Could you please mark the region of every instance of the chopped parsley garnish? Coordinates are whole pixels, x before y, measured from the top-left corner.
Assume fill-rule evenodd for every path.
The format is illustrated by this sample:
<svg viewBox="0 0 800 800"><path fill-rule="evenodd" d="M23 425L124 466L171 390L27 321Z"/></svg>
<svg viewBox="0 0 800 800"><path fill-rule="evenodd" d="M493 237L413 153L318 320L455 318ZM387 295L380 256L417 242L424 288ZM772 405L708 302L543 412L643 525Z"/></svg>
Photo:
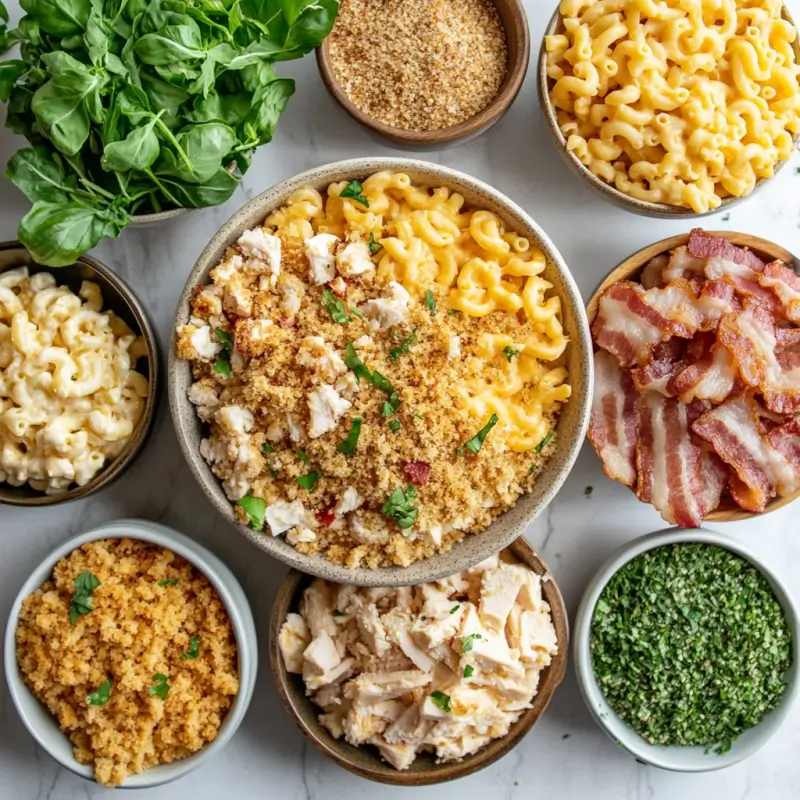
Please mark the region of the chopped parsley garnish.
<svg viewBox="0 0 800 800"><path fill-rule="evenodd" d="M162 701L166 701L169 692L170 686L169 687L167 676L162 673L157 673L153 675L154 685L147 687L148 694L159 697Z"/></svg>
<svg viewBox="0 0 800 800"><path fill-rule="evenodd" d="M452 614L456 613L459 609L460 608L460 604L457 604L451 608L449 613Z"/></svg>
<svg viewBox="0 0 800 800"><path fill-rule="evenodd" d="M165 587L176 585L180 582L181 578L168 578L170 579L165 579L158 582L158 586Z"/></svg>
<svg viewBox="0 0 800 800"><path fill-rule="evenodd" d="M415 417L421 420L425 419L425 415L418 412L414 412L413 415Z"/></svg>
<svg viewBox="0 0 800 800"><path fill-rule="evenodd" d="M227 351L223 351L222 357L219 358L214 364L213 370L227 378L232 377L233 373L230 363Z"/></svg>
<svg viewBox="0 0 800 800"><path fill-rule="evenodd" d="M180 660L196 659L199 654L199 640L198 636L192 636L190 639L190 643L188 652L184 653L180 656Z"/></svg>
<svg viewBox="0 0 800 800"><path fill-rule="evenodd" d="M312 471L303 476L298 476L296 479L297 483L303 488L310 492L312 491L321 477L320 472Z"/></svg>
<svg viewBox="0 0 800 800"><path fill-rule="evenodd" d="M464 454L464 450L463 446L458 448L457 449L457 453L459 456L463 456Z"/></svg>
<svg viewBox="0 0 800 800"><path fill-rule="evenodd" d="M451 707L450 703L451 699L450 696L440 691L433 691L430 696L433 703L447 713L451 712Z"/></svg>
<svg viewBox="0 0 800 800"><path fill-rule="evenodd" d="M334 609L332 613L333 617L341 617L345 616L342 612L337 609Z"/></svg>
<svg viewBox="0 0 800 800"><path fill-rule="evenodd" d="M554 433L550 432L546 434L536 447L534 451L538 454L541 454L543 450L553 437Z"/></svg>
<svg viewBox="0 0 800 800"><path fill-rule="evenodd" d="M425 295L425 304L428 309L431 316L435 316L437 312L437 304L432 290L428 289Z"/></svg>
<svg viewBox="0 0 800 800"><path fill-rule="evenodd" d="M216 328L215 331L216 336L225 351L229 351L233 349L234 341L234 335L219 328Z"/></svg>
<svg viewBox="0 0 800 800"><path fill-rule="evenodd" d="M381 250L383 246L374 239L374 233L370 233L369 243L368 244L371 255L377 254Z"/></svg>
<svg viewBox="0 0 800 800"><path fill-rule="evenodd" d="M531 465L529 472L531 474L535 472L539 466L534 464L535 465Z"/></svg>
<svg viewBox="0 0 800 800"><path fill-rule="evenodd" d="M356 308L352 306L348 306L349 311L355 316L363 320L365 319L365 315L359 310Z"/></svg>
<svg viewBox="0 0 800 800"><path fill-rule="evenodd" d="M518 356L521 351L515 349L510 346L503 347L503 353L510 364L514 356Z"/></svg>
<svg viewBox="0 0 800 800"><path fill-rule="evenodd" d="M393 407L388 401L384 401L381 407L381 414L384 418L392 415L396 411Z"/></svg>
<svg viewBox="0 0 800 800"><path fill-rule="evenodd" d="M481 449L485 439L489 432L498 423L498 417L496 414L492 414L486 425L471 439L464 443L464 447L474 454L477 454Z"/></svg>
<svg viewBox="0 0 800 800"><path fill-rule="evenodd" d="M278 473L277 472L276 470L271 468L272 469L269 469L270 476L274 479L277 478Z"/></svg>
<svg viewBox="0 0 800 800"><path fill-rule="evenodd" d="M417 328L415 327L408 336L403 339L399 347L393 348L390 351L390 356L391 360L398 360L402 354L409 353L412 346L417 343Z"/></svg>
<svg viewBox="0 0 800 800"><path fill-rule="evenodd" d="M362 378L371 383L372 378L372 374L357 354L354 346L352 342L348 342L346 346L345 357L344 361L347 367L352 370L356 377L358 384Z"/></svg>
<svg viewBox="0 0 800 800"><path fill-rule="evenodd" d="M346 312L346 307L343 301L335 296L329 289L325 288L322 292L322 304L325 309L330 315L333 321L340 324L346 324L350 322L350 319Z"/></svg>
<svg viewBox="0 0 800 800"><path fill-rule="evenodd" d="M112 687L112 680L108 679L101 684L95 691L90 693L86 698L86 704L94 706L104 706L108 701L110 697L110 691Z"/></svg>
<svg viewBox="0 0 800 800"><path fill-rule="evenodd" d="M651 549L626 563L612 576L597 601L591 624L590 643L593 668L600 687L612 709L648 743L671 746L702 746L724 754L742 732L758 724L766 714L777 706L786 687L785 675L792 662L792 635L784 613L765 577L750 563L726 549L703 543L683 543Z"/></svg>
<svg viewBox="0 0 800 800"><path fill-rule="evenodd" d="M84 571L77 576L74 583L76 590L71 599L69 613L70 622L74 624L80 616L87 614L93 609L93 591L101 585L98 578L90 572Z"/></svg>
<svg viewBox="0 0 800 800"><path fill-rule="evenodd" d="M301 462L305 463L309 463L309 458L306 452L302 450L297 450L297 455L301 461Z"/></svg>
<svg viewBox="0 0 800 800"><path fill-rule="evenodd" d="M466 665L463 672L463 677L465 678L469 678L474 674L474 670L473 666L469 665Z"/></svg>
<svg viewBox="0 0 800 800"><path fill-rule="evenodd" d="M251 495L246 495L239 500L238 504L248 517L250 526L254 531L259 532L263 530L265 521L266 503L262 498L255 497Z"/></svg>
<svg viewBox="0 0 800 800"><path fill-rule="evenodd" d="M350 198L363 205L367 208L369 207L369 200L363 193L363 188L361 182L354 180L349 182L341 192L339 196L342 198Z"/></svg>
<svg viewBox="0 0 800 800"><path fill-rule="evenodd" d="M262 452L266 455L270 454L274 452L274 448L271 444L270 442L265 442L262 446Z"/></svg>
<svg viewBox="0 0 800 800"><path fill-rule="evenodd" d="M484 637L479 633L474 633L462 638L462 653L466 653L472 651L474 644L474 640L480 640Z"/></svg>
<svg viewBox="0 0 800 800"><path fill-rule="evenodd" d="M376 370L372 372L371 381L375 387L390 395L394 392L394 388L388 379Z"/></svg>
<svg viewBox="0 0 800 800"><path fill-rule="evenodd" d="M362 416L355 416L352 420L352 424L351 429L346 439L337 445L337 451L346 455L351 455L355 452L361 430L362 420Z"/></svg>
<svg viewBox="0 0 800 800"><path fill-rule="evenodd" d="M392 432L396 433L401 429L401 424L398 419L393 419L388 422L388 426Z"/></svg>
<svg viewBox="0 0 800 800"><path fill-rule="evenodd" d="M398 488L390 495L382 506L381 513L388 517L392 518L401 529L405 529L411 527L416 519L419 510L413 505L416 498L416 488L412 485L407 485L405 490Z"/></svg>
<svg viewBox="0 0 800 800"><path fill-rule="evenodd" d="M451 308L449 310L449 315L453 315L462 313L459 309Z"/></svg>
<svg viewBox="0 0 800 800"><path fill-rule="evenodd" d="M584 494L586 498L590 498L592 494L593 490L593 486L586 486L585 491L584 489Z"/></svg>

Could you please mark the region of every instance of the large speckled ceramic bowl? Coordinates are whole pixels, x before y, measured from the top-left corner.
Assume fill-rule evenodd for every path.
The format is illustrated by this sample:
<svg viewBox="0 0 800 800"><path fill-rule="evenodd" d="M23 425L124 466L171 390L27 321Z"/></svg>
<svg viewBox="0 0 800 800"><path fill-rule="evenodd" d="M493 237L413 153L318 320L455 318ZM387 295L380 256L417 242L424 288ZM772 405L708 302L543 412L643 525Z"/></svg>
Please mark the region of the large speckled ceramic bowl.
<svg viewBox="0 0 800 800"><path fill-rule="evenodd" d="M458 572L496 553L517 539L555 496L573 466L588 425L593 379L590 335L581 295L564 261L546 234L521 208L493 188L461 172L423 161L397 158L366 158L331 163L303 173L272 187L245 205L220 229L198 259L179 300L169 352L168 379L170 406L177 437L192 472L217 510L239 532L264 551L296 569L337 582L361 585L405 585L430 581ZM238 521L220 483L198 451L205 430L186 394L192 380L190 363L177 358L175 328L189 322L190 300L196 287L207 285L209 272L244 231L262 223L267 214L283 204L299 187L310 186L322 191L332 182L365 178L379 170L397 170L407 173L416 184L430 186L446 185L462 194L468 204L493 211L512 229L536 243L548 258L544 276L562 300L563 327L570 341L565 357L573 393L558 419L555 451L542 469L532 492L520 498L514 507L495 520L484 532L466 537L447 552L405 567L349 568L334 564L323 557L303 555L281 538L255 532Z"/></svg>

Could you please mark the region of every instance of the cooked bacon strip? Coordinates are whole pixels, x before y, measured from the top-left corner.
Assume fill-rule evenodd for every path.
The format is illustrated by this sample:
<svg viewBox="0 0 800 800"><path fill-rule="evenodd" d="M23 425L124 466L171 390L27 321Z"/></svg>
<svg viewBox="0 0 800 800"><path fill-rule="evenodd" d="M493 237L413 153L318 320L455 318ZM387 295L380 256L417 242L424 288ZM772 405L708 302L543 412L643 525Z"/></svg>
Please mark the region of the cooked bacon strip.
<svg viewBox="0 0 800 800"><path fill-rule="evenodd" d="M670 379L685 367L686 363L683 359L685 341L676 337L673 337L655 347L651 359L645 366L633 369L631 375L638 392L657 391L667 396L674 396L666 390Z"/></svg>
<svg viewBox="0 0 800 800"><path fill-rule="evenodd" d="M724 316L718 330L718 339L731 353L738 366L742 380L748 385L759 390L763 395L767 409L778 414L791 414L800 408L800 366L791 355L782 357L777 351L777 336L774 320L769 311L746 300L744 312Z"/></svg>
<svg viewBox="0 0 800 800"><path fill-rule="evenodd" d="M780 303L783 316L790 321L800 324L800 277L781 261L777 260L766 265L762 274L758 276L758 282L760 286L774 293Z"/></svg>
<svg viewBox="0 0 800 800"><path fill-rule="evenodd" d="M800 471L800 419L795 418L784 424L771 430L767 435L768 442L772 447L786 458L796 471Z"/></svg>
<svg viewBox="0 0 800 800"><path fill-rule="evenodd" d="M790 494L800 489L800 474L781 451L773 446L769 437L773 436L774 430L767 437L758 416L756 402L748 395L743 393L707 412L692 425L692 431L711 444L716 452L736 473L738 481L732 479L730 488L735 501L745 509L757 512L763 511L768 501L777 494Z"/></svg>
<svg viewBox="0 0 800 800"><path fill-rule="evenodd" d="M702 489L697 499L701 516L704 517L719 506L723 492L728 485L731 474L729 468L705 441L701 447L700 469Z"/></svg>
<svg viewBox="0 0 800 800"><path fill-rule="evenodd" d="M630 374L620 368L614 357L603 351L597 351L594 356L595 378L593 399L588 436L602 461L605 474L611 479L615 479L628 486L633 486L636 480L635 461L637 435L635 410L636 392Z"/></svg>
<svg viewBox="0 0 800 800"><path fill-rule="evenodd" d="M701 449L691 441L686 405L655 392L647 392L639 397L636 404L639 438L637 446L636 463L638 476L637 495L641 501L652 503L665 520L687 527L698 527L702 522L705 505L709 500L703 496L704 487L700 471Z"/></svg>
<svg viewBox="0 0 800 800"><path fill-rule="evenodd" d="M708 233L700 229L693 229L690 233L687 249L689 254L695 258L712 260L716 262L730 262L750 269L755 272L762 272L765 264L756 254L747 248L734 245L723 237ZM711 277L706 271L707 277Z"/></svg>
<svg viewBox="0 0 800 800"><path fill-rule="evenodd" d="M775 331L777 346L779 351L795 348L800 348L800 328L793 328L778 327Z"/></svg>
<svg viewBox="0 0 800 800"><path fill-rule="evenodd" d="M716 344L708 355L690 364L672 378L667 385L666 395L671 396L678 396L682 402L689 403L696 399L709 400L715 403L721 403L730 395L734 388L738 372L736 363L727 349Z"/></svg>
<svg viewBox="0 0 800 800"><path fill-rule="evenodd" d="M643 270L639 281L645 290L664 285L664 281L662 275L669 261L669 256L663 253L650 260Z"/></svg>
<svg viewBox="0 0 800 800"><path fill-rule="evenodd" d="M688 246L680 246L671 252L667 267L663 270L661 278L663 283L668 283L673 280L681 278L690 279L693 277L703 277L706 263L706 258L697 258L689 254Z"/></svg>
<svg viewBox="0 0 800 800"><path fill-rule="evenodd" d="M697 303L700 317L696 328L701 331L712 331L716 329L720 319L727 313L740 310L742 306L736 298L735 287L723 280L712 280L706 282L701 291Z"/></svg>

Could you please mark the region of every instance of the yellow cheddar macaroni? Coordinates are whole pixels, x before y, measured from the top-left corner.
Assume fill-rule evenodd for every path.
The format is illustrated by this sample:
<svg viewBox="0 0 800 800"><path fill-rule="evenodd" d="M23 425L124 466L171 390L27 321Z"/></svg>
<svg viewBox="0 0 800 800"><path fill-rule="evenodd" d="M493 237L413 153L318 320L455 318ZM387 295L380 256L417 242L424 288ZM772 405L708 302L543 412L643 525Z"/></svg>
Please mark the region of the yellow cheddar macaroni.
<svg viewBox="0 0 800 800"><path fill-rule="evenodd" d="M782 17L783 3L773 0L561 0L564 32L546 37L547 73L550 80L550 97L569 151L597 176L624 193L639 200L688 207L700 214L719 207L725 197L749 195L758 181L772 176L778 163L791 157L794 136L800 133L800 91L795 50L796 28Z"/></svg>
<svg viewBox="0 0 800 800"><path fill-rule="evenodd" d="M102 297L99 285L84 280L77 296L66 286L57 286L53 275L43 271L30 276L27 267L0 273L0 481L16 486L27 484L50 495L65 491L73 484L85 485L122 449L142 416L149 381L132 367L144 351L144 344L113 311L102 311Z"/></svg>
<svg viewBox="0 0 800 800"><path fill-rule="evenodd" d="M562 329L560 301L542 275L546 265L543 253L489 211L467 207L463 197L447 188L414 186L404 173L379 172L363 180L331 184L324 195L309 187L297 191L259 227L245 232L210 274L212 283L195 293L190 322L178 329L178 354L192 361L195 380L188 393L210 430L200 449L245 523L285 538L298 549L350 565L406 564L448 548L467 533L479 532L534 484L536 468L551 452L556 416L571 394L562 357L568 342Z"/></svg>

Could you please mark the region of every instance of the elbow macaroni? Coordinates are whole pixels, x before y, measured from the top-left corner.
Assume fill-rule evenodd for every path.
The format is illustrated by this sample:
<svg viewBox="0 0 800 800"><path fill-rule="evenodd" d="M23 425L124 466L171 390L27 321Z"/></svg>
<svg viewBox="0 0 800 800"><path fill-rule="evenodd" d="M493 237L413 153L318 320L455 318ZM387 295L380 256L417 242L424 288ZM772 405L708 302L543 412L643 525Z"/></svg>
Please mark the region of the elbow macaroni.
<svg viewBox="0 0 800 800"><path fill-rule="evenodd" d="M568 149L592 172L627 195L644 201L689 207L700 214L719 207L724 197L749 195L759 180L773 176L777 164L792 155L794 135L800 134L800 90L794 44L798 32L782 15L782 2L771 0L683 0L563 0L560 7L565 32L546 37L547 73L551 81L550 97Z"/></svg>
<svg viewBox="0 0 800 800"><path fill-rule="evenodd" d="M120 318L109 311L102 312L102 295L98 285L84 280L78 296L65 286L57 286L53 275L43 272L30 276L26 267L0 274L0 480L18 486L28 483L35 489L50 494L66 491L71 484L85 485L122 449L142 415L148 391L147 378L131 369L144 345Z"/></svg>

